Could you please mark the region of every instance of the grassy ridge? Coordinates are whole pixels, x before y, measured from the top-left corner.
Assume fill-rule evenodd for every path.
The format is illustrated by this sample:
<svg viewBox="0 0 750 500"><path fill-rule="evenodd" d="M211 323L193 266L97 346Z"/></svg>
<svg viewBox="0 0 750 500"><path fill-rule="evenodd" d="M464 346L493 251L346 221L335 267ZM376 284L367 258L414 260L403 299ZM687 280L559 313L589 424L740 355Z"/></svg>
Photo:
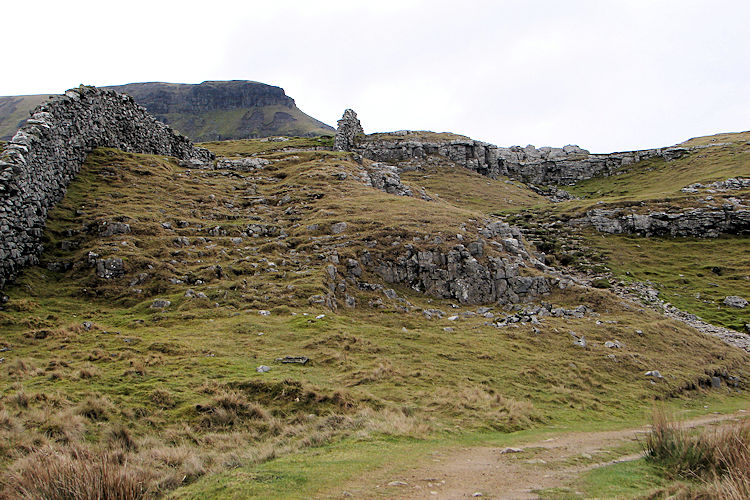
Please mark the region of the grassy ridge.
<svg viewBox="0 0 750 500"><path fill-rule="evenodd" d="M590 199L607 202L627 201L632 202L651 200L682 198L694 199L694 196L687 196L679 191L682 187L699 182L704 184L737 176L750 177L750 146L745 142L718 146L693 152L682 158L668 162L656 158L633 164L620 170L617 175L597 178L582 181L568 189L571 193Z"/></svg>

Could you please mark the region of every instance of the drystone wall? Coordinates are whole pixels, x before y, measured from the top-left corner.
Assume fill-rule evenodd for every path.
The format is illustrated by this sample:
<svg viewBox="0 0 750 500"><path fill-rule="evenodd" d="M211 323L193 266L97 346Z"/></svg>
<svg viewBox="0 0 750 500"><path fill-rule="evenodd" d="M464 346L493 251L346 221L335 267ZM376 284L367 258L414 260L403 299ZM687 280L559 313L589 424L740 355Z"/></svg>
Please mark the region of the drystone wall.
<svg viewBox="0 0 750 500"><path fill-rule="evenodd" d="M611 175L622 167L651 158L660 157L668 161L679 158L690 152L691 148L673 147L609 154L593 154L573 144L560 148L525 146L499 147L495 145L462 137L437 140L425 140L422 132L404 131L368 136L351 134L352 129L363 130L353 110L347 110L339 123L336 138L337 149L354 152L374 161L395 163L424 158L430 155L440 155L464 167L490 177L506 176L526 183L538 185L572 185L579 181L594 177Z"/></svg>
<svg viewBox="0 0 750 500"><path fill-rule="evenodd" d="M190 140L154 118L129 96L114 91L82 86L55 97L35 109L26 123L15 135L0 154L0 288L13 279L21 268L37 263L42 249L41 240L48 212L64 195L69 184L79 171L89 152L98 147L110 147L133 152L164 155L200 162L207 162L213 159L212 152L194 147Z"/></svg>

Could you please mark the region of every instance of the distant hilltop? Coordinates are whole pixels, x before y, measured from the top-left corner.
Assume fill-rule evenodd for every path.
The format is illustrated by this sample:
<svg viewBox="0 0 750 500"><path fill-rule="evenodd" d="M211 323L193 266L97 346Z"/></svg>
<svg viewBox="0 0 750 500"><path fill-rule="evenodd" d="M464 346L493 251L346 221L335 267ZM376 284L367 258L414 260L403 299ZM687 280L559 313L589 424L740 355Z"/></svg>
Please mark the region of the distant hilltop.
<svg viewBox="0 0 750 500"><path fill-rule="evenodd" d="M291 97L287 96L282 88L252 81L234 80L230 81L208 81L198 84L181 84L158 82L136 83L106 87L130 95L159 120L169 125L195 141L206 141L265 137L281 135L307 137L334 134L334 128L302 112ZM29 112L46 100L49 95L36 95L0 97L0 140L9 140L29 116Z"/></svg>

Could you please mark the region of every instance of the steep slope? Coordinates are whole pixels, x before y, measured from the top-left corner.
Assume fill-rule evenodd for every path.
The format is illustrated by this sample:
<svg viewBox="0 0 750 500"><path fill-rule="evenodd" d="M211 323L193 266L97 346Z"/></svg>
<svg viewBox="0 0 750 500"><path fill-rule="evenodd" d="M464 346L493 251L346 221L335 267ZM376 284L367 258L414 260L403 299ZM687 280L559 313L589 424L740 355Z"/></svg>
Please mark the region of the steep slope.
<svg viewBox="0 0 750 500"><path fill-rule="evenodd" d="M217 473L351 436L364 447L386 436L423 437L473 429L512 430L582 419L628 419L655 400L681 394L700 394L713 375L730 384L746 377L747 355L715 339L616 298L608 292L581 288L536 268L521 239L490 233L493 198L536 204L538 196L499 179L475 191L470 210L449 189L441 196L419 184L421 176L436 188L463 182L466 171L446 164L400 178L397 171L325 149L326 141L237 141L214 146L224 156L214 168L187 168L168 158L101 149L92 153L62 202L50 213L42 264L23 271L0 313L2 329L0 454L10 490L32 483L35 472L71 465L74 474L101 462L126 475L146 498L206 477L195 485L195 498L215 490ZM435 284L470 274L493 258L517 264L519 277L550 278L563 285L542 296L516 296L524 304L474 304L458 290ZM475 255L459 253L429 283L407 262L463 246ZM379 263L405 264L404 277L382 272ZM231 479L243 491L253 474ZM621 347L612 350L603 343L616 340ZM643 376L656 368L664 378Z"/></svg>
<svg viewBox="0 0 750 500"><path fill-rule="evenodd" d="M106 88L129 94L159 120L171 126L194 140L201 141L275 136L281 135L306 137L333 134L333 128L307 115L297 108L293 99L285 95L283 89L257 82L236 80L238 81L209 81L194 85L157 82L143 83L134 83ZM28 112L45 100L47 95L0 97L0 139L9 139L28 116Z"/></svg>

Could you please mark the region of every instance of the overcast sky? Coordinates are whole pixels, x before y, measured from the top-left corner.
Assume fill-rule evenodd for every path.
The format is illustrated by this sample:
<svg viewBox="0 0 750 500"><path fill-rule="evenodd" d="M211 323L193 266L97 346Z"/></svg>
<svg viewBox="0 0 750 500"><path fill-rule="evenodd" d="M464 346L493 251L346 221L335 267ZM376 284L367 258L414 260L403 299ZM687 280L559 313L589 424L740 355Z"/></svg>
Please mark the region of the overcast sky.
<svg viewBox="0 0 750 500"><path fill-rule="evenodd" d="M561 145L574 143L598 153L670 145L694 136L750 129L750 0L531 0L505 1L379 0L364 2L354 0L180 1L31 1L9 2L0 9L0 39L4 48L0 95L58 93L82 83L101 86L146 81L197 83L206 80L249 79L283 87L303 111L333 126L347 106L356 110L367 132L413 129L457 132L500 145Z"/></svg>

